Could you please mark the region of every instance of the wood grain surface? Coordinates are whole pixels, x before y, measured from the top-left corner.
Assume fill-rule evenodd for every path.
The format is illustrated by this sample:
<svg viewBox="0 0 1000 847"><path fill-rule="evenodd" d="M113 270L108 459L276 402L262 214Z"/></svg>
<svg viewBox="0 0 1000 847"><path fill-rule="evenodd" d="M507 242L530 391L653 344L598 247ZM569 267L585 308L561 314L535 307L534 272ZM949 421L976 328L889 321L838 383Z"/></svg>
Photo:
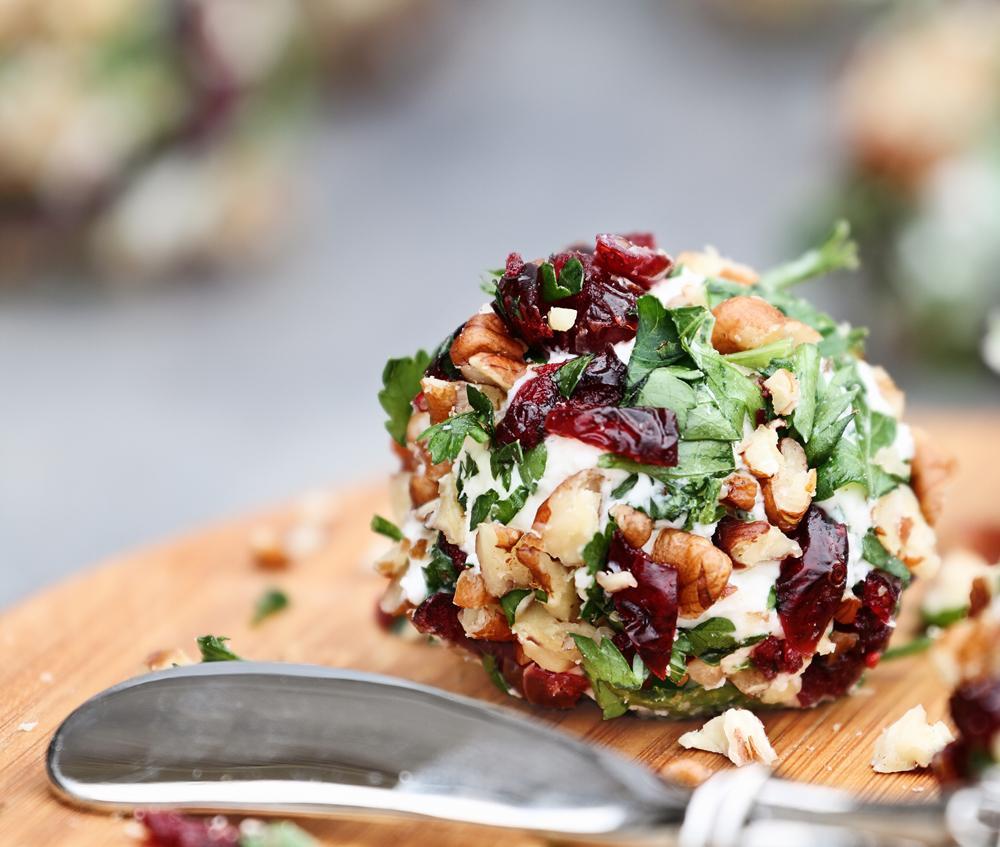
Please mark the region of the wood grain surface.
<svg viewBox="0 0 1000 847"><path fill-rule="evenodd" d="M134 844L126 820L71 810L49 795L42 762L51 733L68 712L99 690L144 671L145 656L159 649L180 647L197 656L194 638L205 633L229 635L235 650L245 657L319 663L396 675L503 704L598 744L610 746L658 771L680 758L692 758L714 769L729 766L720 756L680 750L675 740L696 723L630 717L605 723L592 703L568 713L543 711L502 697L486 679L479 666L439 647L383 633L373 625L373 603L382 582L369 569L380 542L367 530L371 512L385 509L383 487L375 486L332 493L329 517L316 536L320 548L283 571L265 571L253 563L248 538L256 527L302 528L304 505L292 504L120 557L28 600L0 617L0 846L9 847L52 845L99 847ZM877 775L869 767L872 746L880 729L917 703L924 703L932 719L942 718L947 695L925 655L885 664L870 674L861 693L813 710L777 712L763 718L779 758L778 773L784 777L850 788L873 798L913 800L934 796L934 782L928 774ZM921 422L960 457L962 467L942 530L947 544L961 539L966 527L999 519L993 483L1000 472L1000 418L986 413L923 415ZM419 823L403 829L389 824L308 821L302 824L325 844L464 845L499 841L494 833L443 824ZM280 586L292 598L290 607L255 627L249 625L254 603L268 586ZM525 836L503 834L505 845L534 845L541 842Z"/></svg>

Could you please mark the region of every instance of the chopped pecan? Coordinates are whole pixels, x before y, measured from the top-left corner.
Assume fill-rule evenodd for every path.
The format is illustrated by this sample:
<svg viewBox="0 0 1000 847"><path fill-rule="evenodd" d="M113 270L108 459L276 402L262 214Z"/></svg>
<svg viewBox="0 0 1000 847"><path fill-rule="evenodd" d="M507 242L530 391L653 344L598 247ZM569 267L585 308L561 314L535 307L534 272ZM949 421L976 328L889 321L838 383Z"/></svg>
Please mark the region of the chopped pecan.
<svg viewBox="0 0 1000 847"><path fill-rule="evenodd" d="M789 318L762 298L751 296L737 296L724 301L713 309L716 322L713 328L712 343L716 350L724 354L750 350L786 338L796 343L816 343L821 340L820 334L811 327L797 320Z"/></svg>
<svg viewBox="0 0 1000 847"><path fill-rule="evenodd" d="M716 547L706 538L680 530L668 528L661 530L656 539L651 557L655 562L672 565L676 569L678 578L678 607L680 615L687 618L696 617L709 608L722 596L732 571L732 562L727 554Z"/></svg>

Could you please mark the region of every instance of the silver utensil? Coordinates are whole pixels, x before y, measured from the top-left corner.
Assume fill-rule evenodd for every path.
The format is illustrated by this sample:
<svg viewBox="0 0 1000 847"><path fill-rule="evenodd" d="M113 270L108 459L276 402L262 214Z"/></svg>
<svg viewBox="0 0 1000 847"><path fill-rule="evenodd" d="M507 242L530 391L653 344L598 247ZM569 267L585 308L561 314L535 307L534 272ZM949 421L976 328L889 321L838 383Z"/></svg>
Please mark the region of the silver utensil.
<svg viewBox="0 0 1000 847"><path fill-rule="evenodd" d="M934 804L865 805L844 792L774 779L760 766L722 772L693 791L664 783L638 764L500 708L394 678L322 667L273 663L226 662L171 669L130 680L97 695L74 711L57 730L48 750L47 769L56 793L71 803L105 811L163 807L187 811L363 817L415 817L531 831L566 840L653 843L683 847L777 847L810 844L850 847L865 845L996 845L1000 814L1000 779L992 778Z"/></svg>

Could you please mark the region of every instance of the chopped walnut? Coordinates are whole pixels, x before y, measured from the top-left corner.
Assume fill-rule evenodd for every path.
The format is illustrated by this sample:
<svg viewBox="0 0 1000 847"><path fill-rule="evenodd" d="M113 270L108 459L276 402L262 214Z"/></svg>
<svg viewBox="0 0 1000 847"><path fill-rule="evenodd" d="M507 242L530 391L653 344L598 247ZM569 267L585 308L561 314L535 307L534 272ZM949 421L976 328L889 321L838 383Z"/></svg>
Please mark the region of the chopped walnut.
<svg viewBox="0 0 1000 847"><path fill-rule="evenodd" d="M641 548L647 543L652 534L653 526L653 521L647 514L625 504L616 504L610 512L623 536L632 547Z"/></svg>
<svg viewBox="0 0 1000 847"><path fill-rule="evenodd" d="M753 296L737 296L724 301L712 310L716 319L712 335L712 343L716 350L724 354L746 351L787 338L798 344L819 342L822 338L817 331L800 321L789 318L763 299Z"/></svg>
<svg viewBox="0 0 1000 847"><path fill-rule="evenodd" d="M816 492L817 470L809 468L805 452L801 445L792 438L783 438L780 443L781 464L778 472L762 482L762 488L765 511L769 520L782 531L787 532L796 528L808 509Z"/></svg>
<svg viewBox="0 0 1000 847"><path fill-rule="evenodd" d="M773 373L763 384L770 394L774 411L777 415L789 415L798 407L800 396L800 388L798 380L794 373L781 367Z"/></svg>
<svg viewBox="0 0 1000 847"><path fill-rule="evenodd" d="M759 488L755 479L747 473L734 473L725 480L723 486L723 492L720 498L720 503L727 507L744 511L751 511L754 507Z"/></svg>
<svg viewBox="0 0 1000 847"><path fill-rule="evenodd" d="M611 594L629 588L635 588L639 585L634 575L627 571L612 572L602 571L598 571L595 577L596 581L603 589L606 593Z"/></svg>
<svg viewBox="0 0 1000 847"><path fill-rule="evenodd" d="M732 571L732 562L727 554L713 545L711 541L703 537L680 530L668 528L661 530L654 544L652 555L654 561L673 566L677 570L679 610L681 617L696 617L709 608L722 596Z"/></svg>
<svg viewBox="0 0 1000 847"><path fill-rule="evenodd" d="M881 773L893 773L913 770L919 767L927 767L935 755L954 739L947 725L940 721L932 725L928 721L926 712L922 704L912 708L891 725L884 729L876 742L871 764L875 771Z"/></svg>
<svg viewBox="0 0 1000 847"><path fill-rule="evenodd" d="M767 737L763 724L752 712L744 709L730 709L706 723L700 730L688 732L680 737L679 742L682 747L698 749L725 755L737 766L742 766L755 762L771 765L778 757Z"/></svg>
<svg viewBox="0 0 1000 847"><path fill-rule="evenodd" d="M714 247L707 247L702 251L684 251L677 258L676 262L678 266L682 265L694 272L708 278L724 279L744 285L751 285L759 280L759 275L753 268L723 256Z"/></svg>

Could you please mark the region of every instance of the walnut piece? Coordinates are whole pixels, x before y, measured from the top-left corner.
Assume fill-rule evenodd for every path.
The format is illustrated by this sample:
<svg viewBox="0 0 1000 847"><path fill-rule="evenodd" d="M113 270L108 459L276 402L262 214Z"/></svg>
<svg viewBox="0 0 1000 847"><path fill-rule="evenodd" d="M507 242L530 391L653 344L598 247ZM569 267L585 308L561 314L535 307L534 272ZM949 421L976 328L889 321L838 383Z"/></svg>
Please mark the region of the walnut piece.
<svg viewBox="0 0 1000 847"><path fill-rule="evenodd" d="M759 488L755 479L749 474L737 472L731 475L723 483L723 494L720 499L720 503L726 507L743 511L751 511L756 503L756 498Z"/></svg>
<svg viewBox="0 0 1000 847"><path fill-rule="evenodd" d="M957 470L957 462L953 456L947 453L934 443L926 431L915 427L912 430L915 443L915 452L911 465L911 479L910 484L919 501L923 513L928 523L932 526L936 524L944 508L948 484Z"/></svg>
<svg viewBox="0 0 1000 847"><path fill-rule="evenodd" d="M540 537L542 548L550 555L566 565L577 565L582 563L582 550L600 529L601 488L602 473L595 469L588 469L572 475L559 484L539 507L534 518L533 531Z"/></svg>
<svg viewBox="0 0 1000 847"><path fill-rule="evenodd" d="M522 537L522 532L497 523L484 523L479 526L476 541L476 551L480 564L480 572L487 590L494 598L499 598L516 587L528 587L532 577L527 568L517 560L513 553L514 546Z"/></svg>
<svg viewBox="0 0 1000 847"><path fill-rule="evenodd" d="M789 370L780 367L768 379L764 380L763 384L770 394L774 411L777 415L787 415L792 413L799 404L800 396L800 387L797 377Z"/></svg>
<svg viewBox="0 0 1000 847"><path fill-rule="evenodd" d="M724 354L749 350L784 339L791 339L795 344L820 342L821 336L817 331L802 322L789 318L762 298L751 296L737 296L724 301L712 310L716 319L712 335L712 344L715 349Z"/></svg>
<svg viewBox="0 0 1000 847"><path fill-rule="evenodd" d="M450 353L453 362L467 380L472 382L493 385L506 391L525 373L526 367L523 356L527 348L523 343L511 337L505 323L495 314L491 312L474 315L464 326L452 343Z"/></svg>
<svg viewBox="0 0 1000 847"><path fill-rule="evenodd" d="M790 556L801 556L802 552L798 543L784 535L779 529L765 521L740 522L725 518L718 526L718 546L729 555L734 564L751 567L762 562L780 560Z"/></svg>
<svg viewBox="0 0 1000 847"><path fill-rule="evenodd" d="M762 488L765 511L769 520L783 532L788 532L796 528L808 509L816 492L817 474L816 469L809 469L805 451L798 442L790 438L783 438L780 443L781 464L777 473L762 482Z"/></svg>
<svg viewBox="0 0 1000 847"><path fill-rule="evenodd" d="M744 285L751 285L759 280L759 274L752 268L721 255L711 246L702 251L684 251L677 257L676 264L687 268L696 273L708 278L724 279Z"/></svg>
<svg viewBox="0 0 1000 847"><path fill-rule="evenodd" d="M677 529L666 528L661 531L655 541L651 558L656 562L672 565L677 570L679 610L680 615L687 618L696 617L709 608L722 596L732 571L732 561L727 554L713 545L711 541L703 537Z"/></svg>
<svg viewBox="0 0 1000 847"><path fill-rule="evenodd" d="M626 504L620 503L611 508L610 513L626 541L634 548L642 548L648 541L651 536L653 528L653 521L648 515Z"/></svg>
<svg viewBox="0 0 1000 847"><path fill-rule="evenodd" d="M928 766L935 755L953 740L953 735L943 721L930 725L923 704L912 708L896 721L884 729L876 742L871 763L874 770L879 773L897 773Z"/></svg>
<svg viewBox="0 0 1000 847"><path fill-rule="evenodd" d="M738 767L757 762L770 765L778 758L768 739L762 722L749 710L732 708L708 721L700 730L687 732L679 738L679 744L688 749L694 748L724 755Z"/></svg>

